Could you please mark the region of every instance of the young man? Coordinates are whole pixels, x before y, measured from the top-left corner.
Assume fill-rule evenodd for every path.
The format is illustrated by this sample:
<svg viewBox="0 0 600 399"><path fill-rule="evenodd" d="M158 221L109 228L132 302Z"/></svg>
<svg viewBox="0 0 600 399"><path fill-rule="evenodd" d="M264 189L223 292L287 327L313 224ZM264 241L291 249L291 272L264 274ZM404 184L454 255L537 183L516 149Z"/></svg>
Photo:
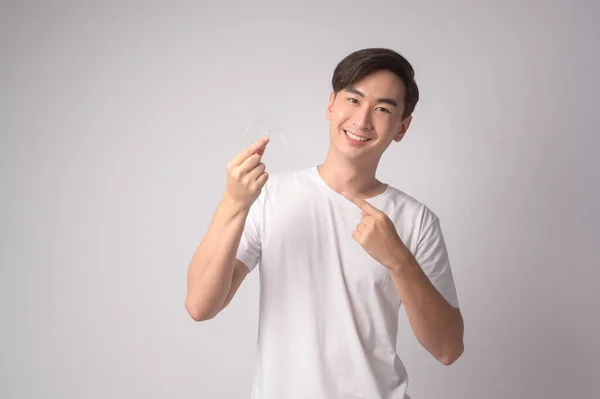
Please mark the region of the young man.
<svg viewBox="0 0 600 399"><path fill-rule="evenodd" d="M260 307L257 364L252 398L258 399L407 398L407 373L395 350L399 307L404 304L411 327L422 346L444 365L452 364L463 352L463 325L448 256L438 218L427 207L403 192L376 179L376 172L381 156L392 142L400 142L408 129L419 94L411 64L400 55L388 49L364 49L349 55L335 68L327 112L330 123L330 147L323 165L268 177L261 159L269 139L261 139L234 158L227 167L227 188L206 236L193 257L189 267L186 308L194 320L209 320L227 306L247 274L260 264Z"/></svg>

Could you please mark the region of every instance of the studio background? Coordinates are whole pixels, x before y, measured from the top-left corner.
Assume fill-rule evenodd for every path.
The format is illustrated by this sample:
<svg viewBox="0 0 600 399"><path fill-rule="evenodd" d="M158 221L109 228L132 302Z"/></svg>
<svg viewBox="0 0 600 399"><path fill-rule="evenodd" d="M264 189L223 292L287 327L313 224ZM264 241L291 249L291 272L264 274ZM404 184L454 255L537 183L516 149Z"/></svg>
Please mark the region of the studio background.
<svg viewBox="0 0 600 399"><path fill-rule="evenodd" d="M366 47L393 47L414 64L421 97L405 140L387 150L378 177L422 201L441 218L465 323L465 354L450 368L439 364L417 342L401 309L398 351L409 373L409 394L415 399L600 398L598 282L599 195L598 126L600 7L596 1L439 1L251 2L113 2L5 1L0 7L0 180L1 184L0 299L0 398L248 398L251 390L258 311L258 273L251 273L228 308L211 321L195 323L184 309L187 265L208 226L225 187L225 165L248 144L243 133L247 122L262 116L285 131L288 151L275 138L264 159L270 174L323 162L329 142L325 113L334 66L349 52Z"/></svg>

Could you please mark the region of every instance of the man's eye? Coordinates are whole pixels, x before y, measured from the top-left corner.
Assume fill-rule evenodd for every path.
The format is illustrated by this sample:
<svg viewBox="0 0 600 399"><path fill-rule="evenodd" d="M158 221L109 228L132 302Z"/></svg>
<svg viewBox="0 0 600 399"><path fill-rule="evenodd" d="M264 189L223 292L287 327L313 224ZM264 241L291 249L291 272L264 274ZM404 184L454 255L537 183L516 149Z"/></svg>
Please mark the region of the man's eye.
<svg viewBox="0 0 600 399"><path fill-rule="evenodd" d="M389 113L391 112L387 109L383 107L379 107L375 109L380 110L387 113Z"/></svg>
<svg viewBox="0 0 600 399"><path fill-rule="evenodd" d="M352 103L359 103L357 102L359 101L354 98L349 98L348 101Z"/></svg>

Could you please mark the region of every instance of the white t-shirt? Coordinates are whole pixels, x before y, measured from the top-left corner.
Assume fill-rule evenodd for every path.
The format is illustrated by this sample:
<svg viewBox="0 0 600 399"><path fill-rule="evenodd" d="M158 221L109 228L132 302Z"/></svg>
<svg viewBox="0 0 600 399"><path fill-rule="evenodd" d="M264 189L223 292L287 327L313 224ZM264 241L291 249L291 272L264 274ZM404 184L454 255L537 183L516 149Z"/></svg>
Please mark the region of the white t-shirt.
<svg viewBox="0 0 600 399"><path fill-rule="evenodd" d="M408 399L406 370L396 351L398 315L401 302L387 268L375 261L351 236L361 218L361 210L347 199L330 188L321 178L315 167L272 175L249 213L236 257L252 271L258 264L260 273L260 301L256 367L252 399L372 399L377 398ZM415 199L389 185L385 192L366 201L388 215L393 222L400 236L433 284L451 305L458 308L458 301L446 248L439 221L434 213Z"/></svg>

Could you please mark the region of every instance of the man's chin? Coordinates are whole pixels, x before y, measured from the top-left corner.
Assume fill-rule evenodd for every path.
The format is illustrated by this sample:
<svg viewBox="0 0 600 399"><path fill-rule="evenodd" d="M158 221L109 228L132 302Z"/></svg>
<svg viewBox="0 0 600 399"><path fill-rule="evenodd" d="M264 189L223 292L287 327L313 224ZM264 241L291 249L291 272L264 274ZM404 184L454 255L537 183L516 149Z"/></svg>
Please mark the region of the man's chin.
<svg viewBox="0 0 600 399"><path fill-rule="evenodd" d="M373 157L373 153L364 148L360 149L354 148L337 148L336 151L339 155L341 157L349 161L363 161L368 160Z"/></svg>

